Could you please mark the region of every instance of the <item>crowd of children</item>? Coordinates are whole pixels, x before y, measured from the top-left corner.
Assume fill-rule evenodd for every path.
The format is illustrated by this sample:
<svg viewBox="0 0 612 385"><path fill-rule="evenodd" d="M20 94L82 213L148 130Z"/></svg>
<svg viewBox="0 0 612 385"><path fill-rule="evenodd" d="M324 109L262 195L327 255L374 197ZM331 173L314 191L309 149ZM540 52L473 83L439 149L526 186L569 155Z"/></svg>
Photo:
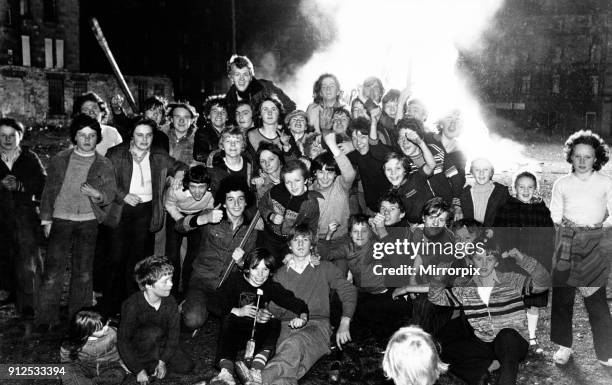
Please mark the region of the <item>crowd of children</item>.
<svg viewBox="0 0 612 385"><path fill-rule="evenodd" d="M330 348L330 341L340 348L349 341L362 342L355 330L369 331L377 340L389 341L382 368L398 384L432 384L446 370L470 384L486 384L492 371L499 370L498 384L516 384L519 365L529 350L542 354L537 336L539 315L552 297L551 340L560 347L551 359L565 365L572 354L572 311L576 290L583 296L591 324L596 355L601 365L612 366L612 320L605 293L612 252L612 179L600 171L609 159L609 150L599 135L579 130L566 141L565 152L572 171L554 182L550 211L538 193L539 181L534 172L518 172L510 188L493 180L495 166L486 158L472 159L468 167L474 183L466 184L467 159L457 141L462 129L460 116L455 110L429 127L424 105L407 91L385 90L379 78L367 78L350 100L344 101L337 76L323 73L313 85L313 103L303 112L272 82L256 78L251 62L244 56L232 56L227 66L232 85L225 96L208 100L201 116L185 101L169 105L156 96L145 102L143 116L127 116L119 98L113 98L112 111L117 129L103 124L109 108L92 92L76 101L69 136L74 146L53 156L45 170L36 154L21 144L24 126L11 118L0 119L0 240L0 300L14 300L28 333L57 329L61 319L60 304L64 270L71 267L68 309L71 325L61 348L61 361L70 364L66 383L120 382L129 373L141 384L164 378L168 372L188 374L197 366L179 344L181 326L197 334L212 314L221 324L214 363L220 370L210 384L295 384ZM400 267L414 272L405 277L378 273ZM49 238L43 261L38 237ZM436 273L441 269L476 272L459 275ZM118 330L108 325L108 318L118 322ZM475 250L459 249L467 244L478 245ZM245 359L236 359L246 345ZM414 249L407 246L439 245Z"/></svg>

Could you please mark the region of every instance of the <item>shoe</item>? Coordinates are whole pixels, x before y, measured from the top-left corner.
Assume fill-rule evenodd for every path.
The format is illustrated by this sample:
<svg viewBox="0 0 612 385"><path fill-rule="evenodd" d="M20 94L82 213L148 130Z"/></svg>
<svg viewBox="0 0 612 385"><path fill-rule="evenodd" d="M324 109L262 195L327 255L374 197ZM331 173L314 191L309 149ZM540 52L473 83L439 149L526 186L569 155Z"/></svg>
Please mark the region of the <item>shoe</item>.
<svg viewBox="0 0 612 385"><path fill-rule="evenodd" d="M598 360L599 363L604 366L608 367L612 367L612 358L610 358L606 361Z"/></svg>
<svg viewBox="0 0 612 385"><path fill-rule="evenodd" d="M244 361L236 361L234 364L234 370L238 379L242 384L246 384L253 381L253 377L251 375L251 371L247 366Z"/></svg>
<svg viewBox="0 0 612 385"><path fill-rule="evenodd" d="M537 337L535 337L529 339L529 348L536 354L542 354L545 352L544 351L540 346Z"/></svg>
<svg viewBox="0 0 612 385"><path fill-rule="evenodd" d="M222 368L218 375L210 380L210 385L234 385L236 384L235 380L233 376L226 368Z"/></svg>
<svg viewBox="0 0 612 385"><path fill-rule="evenodd" d="M332 383L339 383L340 381L340 363L339 361L335 361L330 364L329 375L329 382Z"/></svg>
<svg viewBox="0 0 612 385"><path fill-rule="evenodd" d="M569 360L573 352L571 348L560 346L558 351L554 353L553 358L554 363L558 364L559 365L566 365Z"/></svg>
<svg viewBox="0 0 612 385"><path fill-rule="evenodd" d="M253 367L250 371L251 376L252 380L248 383L245 385L262 385L263 383L261 369L253 369Z"/></svg>

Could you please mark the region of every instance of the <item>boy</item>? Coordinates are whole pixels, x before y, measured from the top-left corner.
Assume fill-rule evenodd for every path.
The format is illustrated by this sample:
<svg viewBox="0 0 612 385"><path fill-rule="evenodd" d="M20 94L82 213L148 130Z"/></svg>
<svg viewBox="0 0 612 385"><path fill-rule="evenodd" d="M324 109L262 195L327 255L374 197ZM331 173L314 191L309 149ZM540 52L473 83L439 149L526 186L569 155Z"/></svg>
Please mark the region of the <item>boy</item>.
<svg viewBox="0 0 612 385"><path fill-rule="evenodd" d="M219 142L221 133L226 129L226 125L228 118L228 108L225 99L217 97L210 97L206 102L204 106L204 124L196 130L195 134L193 150L193 157L195 161L202 163L206 163L208 156L217 146Z"/></svg>
<svg viewBox="0 0 612 385"><path fill-rule="evenodd" d="M315 176L315 181L311 189L320 192L324 199L319 201L320 217L318 231L319 235L318 252L324 260L333 259L332 253L340 245L346 241L348 232L348 219L350 214L349 205L349 191L355 178L356 173L347 157L341 151L336 142L336 134L328 131L323 137L330 151L322 154L315 158L311 165L311 171Z"/></svg>
<svg viewBox="0 0 612 385"><path fill-rule="evenodd" d="M199 250L193 264L193 270L188 289L182 309L185 325L190 329L198 329L204 324L210 312L220 316L220 305L222 299L217 290L222 276L232 261L241 267L243 254L255 247L255 234L251 233L244 243L243 247L239 248L251 220L245 215L245 211L251 202L250 190L247 184L241 178L229 177L222 181L215 197L216 205L214 209L186 216L183 222L184 230L189 230L205 226L202 237ZM221 204L225 210L220 210Z"/></svg>
<svg viewBox="0 0 612 385"><path fill-rule="evenodd" d="M474 184L471 186L466 186L461 193L460 200L462 213L464 218L474 219L482 223L484 227L493 227L497 211L507 202L510 197L508 187L499 183L492 181L494 170L492 163L487 159L479 158L472 161L470 168L470 172L474 178Z"/></svg>
<svg viewBox="0 0 612 385"><path fill-rule="evenodd" d="M267 247L275 257L281 261L288 252L287 240L294 226L305 224L313 234L317 233L320 213L318 200L323 196L317 191L307 191L306 182L310 176L307 166L299 160L291 160L281 169L281 179L285 182L271 188L259 202L259 210L264 223L264 231L262 232L259 245Z"/></svg>
<svg viewBox="0 0 612 385"><path fill-rule="evenodd" d="M245 156L246 142L245 136L239 128L235 127L230 127L221 133L219 144L219 149L210 153L207 160L207 167L209 168L211 176L211 187L214 194L221 180L228 176L233 175L243 179L248 184L250 184L250 180L253 173L253 168L249 158Z"/></svg>
<svg viewBox="0 0 612 385"><path fill-rule="evenodd" d="M164 378L168 370L180 374L187 374L193 369L194 365L190 358L179 347L180 321L180 315L176 301L170 294L172 287L173 266L163 257L152 256L144 259L135 266L134 277L141 291L133 294L122 304L121 321L118 332L118 349L123 362L130 372L136 375L137 383L148 383L150 375L159 379Z"/></svg>
<svg viewBox="0 0 612 385"><path fill-rule="evenodd" d="M254 340L256 341L255 354L250 371L243 362L236 362L236 371L242 382L250 385L261 384L261 371L274 351L281 327L280 319L270 318L270 314L266 307L272 301L298 315L289 322L291 329L298 329L304 326L308 319L308 308L302 299L297 299L291 291L287 290L280 284L269 279L274 269L275 259L265 248L255 248L244 257L244 272L234 272L221 289L223 301L222 306L223 318L218 340L216 361L221 369L219 375L212 379L211 383L227 384L233 381L234 361L239 350L244 347L250 337L253 326L253 319L257 318ZM257 294L260 290L264 292L258 300Z"/></svg>

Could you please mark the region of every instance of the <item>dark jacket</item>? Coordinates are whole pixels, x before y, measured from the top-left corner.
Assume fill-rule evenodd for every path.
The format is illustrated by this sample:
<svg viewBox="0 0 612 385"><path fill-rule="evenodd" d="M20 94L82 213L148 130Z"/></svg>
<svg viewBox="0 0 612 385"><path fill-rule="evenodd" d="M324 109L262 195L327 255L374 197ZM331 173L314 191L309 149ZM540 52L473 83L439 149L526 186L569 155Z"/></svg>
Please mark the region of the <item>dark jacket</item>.
<svg viewBox="0 0 612 385"><path fill-rule="evenodd" d="M197 128L194 138L193 151L193 158L198 162L205 164L210 153L219 148L220 134L212 125L210 122L206 121L203 125Z"/></svg>
<svg viewBox="0 0 612 385"><path fill-rule="evenodd" d="M162 228L165 214L163 203L163 195L166 184L166 177L170 175L181 164L171 157L163 150L155 147L151 147L149 159L151 168L153 214L149 228L150 233L158 231ZM129 192L133 168L133 160L130 151L129 143L123 143L119 145L111 148L106 155L116 169L116 177L117 193L114 200L111 205L109 215L105 224L112 227L116 227L120 221L124 203L124 198Z"/></svg>
<svg viewBox="0 0 612 385"><path fill-rule="evenodd" d="M243 216L244 220L234 231L232 224L227 218L223 218L222 221L216 224L210 224L204 225L204 230L200 249L193 263L193 270L190 287L197 286L207 291L215 291L223 274L232 261L232 254L239 245L245 236L250 220ZM256 232L253 231L242 248L246 253L255 247L256 236ZM192 222L192 218L197 217L197 215L187 215L184 220Z"/></svg>
<svg viewBox="0 0 612 385"><path fill-rule="evenodd" d="M117 189L113 167L112 163L106 158L100 155L96 151L94 161L88 172L87 179L87 183L100 192L102 196L98 203L89 198L96 219L101 223L105 221L108 215L110 204L116 196ZM40 216L41 220L52 220L55 202L64 181L70 158L75 148L70 148L60 152L51 159L47 172L47 177L41 200Z"/></svg>
<svg viewBox="0 0 612 385"><path fill-rule="evenodd" d="M117 129L122 138L123 142L130 142L131 140L132 129L137 121L143 118L143 115L137 114L130 117L126 115L125 111L122 108L119 113L113 112L113 124ZM167 134L161 131L161 129L156 129L153 133L153 137L152 146L161 148L167 152L169 152L169 139Z"/></svg>
<svg viewBox="0 0 612 385"><path fill-rule="evenodd" d="M285 113L293 112L296 108L296 104L278 87L271 81L253 78L247 89L243 92L239 93L235 86L233 84L226 94L225 98L228 105L228 115L233 116L240 96L240 100L246 100L250 102L254 110L256 110L263 99L269 96L276 95L281 102Z"/></svg>
<svg viewBox="0 0 612 385"><path fill-rule="evenodd" d="M223 179L231 175L242 175L246 184L250 187L250 182L253 172L253 167L249 159L243 153L242 157L243 161L243 169L238 173L231 172L225 163L224 159L225 153L223 150L212 152L209 156L206 163L211 180L210 184L210 188L214 196L217 191Z"/></svg>
<svg viewBox="0 0 612 385"><path fill-rule="evenodd" d="M15 215L14 210L20 207L34 207L39 205L46 178L46 172L38 156L26 146L21 146L21 153L13 165L11 171L4 162L0 161L0 181L10 174L16 177L18 186L16 191L11 191L5 190L0 184L0 213L11 215Z"/></svg>
<svg viewBox="0 0 612 385"><path fill-rule="evenodd" d="M494 224L495 218L499 209L507 202L510 197L507 186L501 184L494 181L494 188L488 200L485 215L483 226L486 227L492 227ZM463 190L460 200L464 218L469 219L474 219L474 208L471 193L472 186L466 186Z"/></svg>

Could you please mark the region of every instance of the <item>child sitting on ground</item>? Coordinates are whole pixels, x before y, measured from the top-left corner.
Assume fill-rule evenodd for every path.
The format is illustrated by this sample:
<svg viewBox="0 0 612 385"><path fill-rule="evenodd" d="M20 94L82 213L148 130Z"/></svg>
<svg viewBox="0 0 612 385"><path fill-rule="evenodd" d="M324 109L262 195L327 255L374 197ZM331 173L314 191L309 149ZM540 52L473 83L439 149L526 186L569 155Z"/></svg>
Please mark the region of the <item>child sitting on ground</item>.
<svg viewBox="0 0 612 385"><path fill-rule="evenodd" d="M383 369L387 377L393 380L396 385L433 385L438 379L440 375L446 372L448 365L442 362L439 357L437 349L431 336L420 328L416 326L400 328L391 338L388 343L383 360Z"/></svg>
<svg viewBox="0 0 612 385"><path fill-rule="evenodd" d="M78 311L73 318L67 335L61 346L60 353L60 362L67 363L66 372L62 384L73 385L96 383L121 383L126 373L120 363L120 359L117 347L117 333L115 328L109 326L106 320L94 307L86 307Z"/></svg>
<svg viewBox="0 0 612 385"><path fill-rule="evenodd" d="M123 303L118 334L118 344L119 352L124 363L131 373L135 374L138 383L148 383L150 375L161 379L165 377L167 370L181 374L187 374L193 369L194 365L192 361L179 347L180 321L180 315L177 303L170 293L172 286L173 267L165 257L152 256L144 259L136 264L134 271L134 277L141 291L133 294Z"/></svg>
<svg viewBox="0 0 612 385"><path fill-rule="evenodd" d="M221 370L219 374L211 380L211 384L232 384L234 380L233 375L234 370L241 381L246 384L261 384L261 371L273 353L281 328L280 320L271 317L271 313L265 308L270 301L300 316L289 321L289 326L294 329L298 329L304 326L308 319L308 308L305 302L296 298L292 292L286 289L279 283L268 279L275 267L275 259L266 248L255 248L244 257L244 273L238 271L232 274L221 289L224 302L221 306L223 317L218 341L216 362ZM254 358L250 371L243 361L234 362L237 353L244 347L251 336L254 318L257 318L254 337L256 342ZM260 289L263 293L258 301L257 293Z"/></svg>

